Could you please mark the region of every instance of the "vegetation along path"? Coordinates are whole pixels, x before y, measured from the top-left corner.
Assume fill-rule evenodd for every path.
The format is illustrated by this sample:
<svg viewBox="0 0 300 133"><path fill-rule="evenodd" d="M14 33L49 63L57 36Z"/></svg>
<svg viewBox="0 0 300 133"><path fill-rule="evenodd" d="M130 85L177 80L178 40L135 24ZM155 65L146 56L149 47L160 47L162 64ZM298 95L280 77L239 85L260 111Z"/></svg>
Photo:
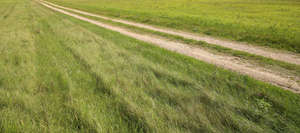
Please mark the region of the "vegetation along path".
<svg viewBox="0 0 300 133"><path fill-rule="evenodd" d="M255 67L250 64L247 64L240 62L232 57L216 55L212 53L206 51L200 48L196 48L185 44L154 37L153 36L137 34L138 33L131 32L123 28L118 27L109 25L74 14L52 6L48 4L41 2L41 4L51 9L62 13L76 18L81 20L86 21L105 28L112 30L143 41L148 42L173 51L196 58L203 61L210 63L232 70L248 75L257 79L271 83L290 90L299 93L300 88L298 83L288 78L283 77L275 74L269 71L264 70L260 68Z"/></svg>
<svg viewBox="0 0 300 133"><path fill-rule="evenodd" d="M300 133L300 95L265 82L259 81L249 76L225 69L189 56L184 55L132 37L68 15L54 11L41 4L36 0L0 0L0 133L116 133L243 133ZM169 42L180 51L179 46L184 46L183 49L193 48L192 45L183 45ZM216 58L227 60L232 58L212 55ZM90 2L97 0L79 0L83 3ZM107 3L125 0L107 0ZM207 52L200 49L190 49L202 52ZM201 52L199 59L204 58ZM151 37L156 41L160 39ZM131 31L135 31L132 27Z"/></svg>
<svg viewBox="0 0 300 133"><path fill-rule="evenodd" d="M244 43L219 39L213 37L196 35L196 34L181 31L177 31L170 29L164 28L160 28L144 24L134 22L125 20L111 18L104 16L83 11L66 7L60 6L46 1L42 1L53 6L81 14L99 18L112 21L142 28L160 32L169 34L183 37L188 39L192 39L198 41L203 41L208 43L213 44L232 49L247 52L253 54L262 56L294 64L300 65L300 58L299 54L294 53L290 52L284 52L277 50L272 49L258 46L250 45Z"/></svg>

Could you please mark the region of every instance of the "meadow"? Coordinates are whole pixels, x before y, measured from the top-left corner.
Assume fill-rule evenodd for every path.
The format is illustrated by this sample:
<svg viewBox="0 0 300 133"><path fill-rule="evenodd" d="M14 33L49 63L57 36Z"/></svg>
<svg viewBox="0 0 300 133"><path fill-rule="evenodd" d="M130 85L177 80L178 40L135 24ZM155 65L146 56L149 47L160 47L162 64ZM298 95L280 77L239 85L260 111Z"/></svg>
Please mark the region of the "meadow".
<svg viewBox="0 0 300 133"><path fill-rule="evenodd" d="M0 132L128 132L261 132L300 132L300 96L291 92L215 66L172 52L154 46L96 26L52 11L31 0L5 0L0 2L0 122Z"/></svg>
<svg viewBox="0 0 300 133"><path fill-rule="evenodd" d="M176 29L228 39L247 42L256 45L260 45L279 49L283 49L295 52L300 53L300 18L300 2L296 0L47 0L64 6L65 6L103 15L125 19L148 24Z"/></svg>

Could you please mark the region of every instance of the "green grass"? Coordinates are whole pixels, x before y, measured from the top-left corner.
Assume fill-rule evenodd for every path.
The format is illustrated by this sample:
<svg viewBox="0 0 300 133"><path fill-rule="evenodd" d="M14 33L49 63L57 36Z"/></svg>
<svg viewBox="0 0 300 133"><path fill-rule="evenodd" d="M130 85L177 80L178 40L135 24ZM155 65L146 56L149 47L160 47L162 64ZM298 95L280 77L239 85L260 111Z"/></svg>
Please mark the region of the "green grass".
<svg viewBox="0 0 300 133"><path fill-rule="evenodd" d="M139 41L76 19L53 12L30 0L8 0L0 2L0 117L0 132L134 132L300 132L300 96L295 94L239 74L225 70L209 64L159 48L150 44Z"/></svg>
<svg viewBox="0 0 300 133"><path fill-rule="evenodd" d="M297 0L88 0L47 0L64 6L65 6L100 14L114 17L118 17L144 23L167 27L208 35L235 40L249 42L255 44L279 49L283 49L295 52L300 53L300 22L298 18L300 17L300 2Z"/></svg>

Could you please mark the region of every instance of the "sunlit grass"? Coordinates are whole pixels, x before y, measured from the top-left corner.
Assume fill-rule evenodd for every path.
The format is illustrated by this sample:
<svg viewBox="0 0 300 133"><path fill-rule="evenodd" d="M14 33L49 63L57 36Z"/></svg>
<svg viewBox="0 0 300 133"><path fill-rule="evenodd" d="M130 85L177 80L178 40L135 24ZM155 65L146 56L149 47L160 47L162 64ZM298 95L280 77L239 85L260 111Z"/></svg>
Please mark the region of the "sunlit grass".
<svg viewBox="0 0 300 133"><path fill-rule="evenodd" d="M299 132L300 118L300 96L290 92L236 73L225 70L188 57L177 54L96 26L52 11L31 0L11 0L0 3L0 22L0 132L134 132L281 132Z"/></svg>

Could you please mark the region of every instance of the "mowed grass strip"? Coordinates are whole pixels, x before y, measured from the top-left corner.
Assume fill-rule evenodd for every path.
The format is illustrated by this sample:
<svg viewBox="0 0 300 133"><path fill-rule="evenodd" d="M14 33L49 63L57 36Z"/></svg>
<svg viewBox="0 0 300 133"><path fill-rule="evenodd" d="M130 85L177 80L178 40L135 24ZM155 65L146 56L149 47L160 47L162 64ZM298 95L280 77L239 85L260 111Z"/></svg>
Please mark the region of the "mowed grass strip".
<svg viewBox="0 0 300 133"><path fill-rule="evenodd" d="M57 4L90 12L134 21L149 24L177 29L197 33L235 40L248 42L252 44L261 45L274 48L287 50L300 53L300 23L298 18L300 17L300 2L296 0L158 0L93 0L89 1L83 0L47 0Z"/></svg>
<svg viewBox="0 0 300 133"><path fill-rule="evenodd" d="M0 16L0 118L0 132L148 132L280 132L300 132L300 116L300 96L265 83L201 62L189 57L183 56L125 36L67 16L59 14L45 8L34 1L28 0L21 1L15 0L0 2L0 11L8 11L8 17Z"/></svg>

